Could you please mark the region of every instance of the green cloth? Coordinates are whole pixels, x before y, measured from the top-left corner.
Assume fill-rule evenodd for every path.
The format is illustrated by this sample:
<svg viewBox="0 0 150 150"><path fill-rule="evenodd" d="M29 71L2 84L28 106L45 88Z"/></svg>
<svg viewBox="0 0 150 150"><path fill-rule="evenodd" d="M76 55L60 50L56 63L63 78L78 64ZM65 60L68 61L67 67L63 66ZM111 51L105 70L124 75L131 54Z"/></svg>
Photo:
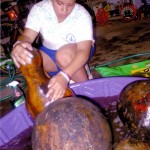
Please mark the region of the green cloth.
<svg viewBox="0 0 150 150"><path fill-rule="evenodd" d="M97 67L94 69L98 72L99 72L102 77L118 76L137 76L150 77L150 60L147 60L145 61L134 63L129 64L125 65L118 66L112 67L107 67L105 66Z"/></svg>

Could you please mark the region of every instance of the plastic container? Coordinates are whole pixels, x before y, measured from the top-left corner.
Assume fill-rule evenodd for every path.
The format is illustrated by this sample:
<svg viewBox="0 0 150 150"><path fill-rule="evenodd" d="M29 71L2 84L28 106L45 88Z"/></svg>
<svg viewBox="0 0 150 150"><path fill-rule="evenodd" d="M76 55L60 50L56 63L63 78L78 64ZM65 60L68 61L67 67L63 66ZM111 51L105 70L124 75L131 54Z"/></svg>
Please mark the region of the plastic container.
<svg viewBox="0 0 150 150"><path fill-rule="evenodd" d="M97 103L103 108L107 111L110 107L114 109L116 109L116 102L119 95L122 89L128 84L134 81L139 80L143 80L147 78L133 77L110 77L108 78L102 78L90 80L86 82L71 84L70 87L73 90L77 96L85 97L92 100ZM0 119L0 149L19 149L23 150L23 148L30 144L30 137L32 130L33 123L31 119L30 119L28 115L24 104L23 104L18 107ZM117 141L118 139L113 138Z"/></svg>

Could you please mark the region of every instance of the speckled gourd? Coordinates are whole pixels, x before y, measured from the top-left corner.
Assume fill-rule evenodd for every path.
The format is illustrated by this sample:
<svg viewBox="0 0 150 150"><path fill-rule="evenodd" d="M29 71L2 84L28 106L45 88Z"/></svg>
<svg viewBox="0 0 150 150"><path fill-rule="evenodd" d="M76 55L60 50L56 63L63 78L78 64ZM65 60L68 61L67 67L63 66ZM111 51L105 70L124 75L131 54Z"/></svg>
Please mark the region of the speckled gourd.
<svg viewBox="0 0 150 150"><path fill-rule="evenodd" d="M90 102L82 98L74 97L68 97L56 101L52 103L47 107L45 108L43 112L39 114L37 118L33 129L32 140L32 146L34 150L112 150L112 144L111 131L108 123L106 119L101 112L99 108Z"/></svg>

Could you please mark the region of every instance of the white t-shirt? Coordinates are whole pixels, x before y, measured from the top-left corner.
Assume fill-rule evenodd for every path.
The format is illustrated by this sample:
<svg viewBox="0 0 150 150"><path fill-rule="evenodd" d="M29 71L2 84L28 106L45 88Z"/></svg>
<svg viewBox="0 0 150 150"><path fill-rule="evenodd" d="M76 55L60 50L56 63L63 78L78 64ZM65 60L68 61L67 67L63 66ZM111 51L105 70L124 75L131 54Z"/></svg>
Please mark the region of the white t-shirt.
<svg viewBox="0 0 150 150"><path fill-rule="evenodd" d="M61 23L58 23L56 15L53 8L51 0L44 0L34 5L31 10L28 16L27 21L25 27L41 33L43 40L43 45L48 48L50 49L57 50L62 46L69 43L75 43L86 40L92 40L94 44L93 33L93 29L91 17L90 15L84 7L78 4L76 4L70 15Z"/></svg>

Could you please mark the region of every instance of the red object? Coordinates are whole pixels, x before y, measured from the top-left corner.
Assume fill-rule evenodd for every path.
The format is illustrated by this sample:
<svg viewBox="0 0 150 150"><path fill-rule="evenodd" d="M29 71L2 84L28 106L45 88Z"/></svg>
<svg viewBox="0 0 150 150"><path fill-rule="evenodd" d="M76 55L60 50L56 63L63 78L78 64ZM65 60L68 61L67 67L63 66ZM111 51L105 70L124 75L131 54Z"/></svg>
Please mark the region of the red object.
<svg viewBox="0 0 150 150"><path fill-rule="evenodd" d="M123 20L124 21L128 22L132 20L136 19L137 13L137 9L135 5L132 4L128 4L126 5L123 7L122 7L120 12L121 14L120 15L122 16Z"/></svg>
<svg viewBox="0 0 150 150"><path fill-rule="evenodd" d="M12 21L13 21L17 20L18 16L14 10L9 10L7 13L11 20Z"/></svg>
<svg viewBox="0 0 150 150"><path fill-rule="evenodd" d="M108 23L109 16L108 12L106 12L103 8L99 8L101 9L98 9L98 11L96 15L97 23L98 21L99 25L104 25Z"/></svg>

